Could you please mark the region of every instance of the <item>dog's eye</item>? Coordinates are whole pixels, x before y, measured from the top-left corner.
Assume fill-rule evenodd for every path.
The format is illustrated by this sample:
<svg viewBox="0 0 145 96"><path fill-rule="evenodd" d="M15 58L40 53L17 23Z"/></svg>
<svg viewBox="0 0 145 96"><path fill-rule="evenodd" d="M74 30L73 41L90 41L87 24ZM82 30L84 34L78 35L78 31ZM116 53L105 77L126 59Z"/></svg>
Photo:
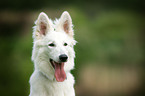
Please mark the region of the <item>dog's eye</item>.
<svg viewBox="0 0 145 96"><path fill-rule="evenodd" d="M50 44L47 45L53 47L56 45L54 43L50 43Z"/></svg>
<svg viewBox="0 0 145 96"><path fill-rule="evenodd" d="M64 46L67 46L69 44L65 43L64 42Z"/></svg>

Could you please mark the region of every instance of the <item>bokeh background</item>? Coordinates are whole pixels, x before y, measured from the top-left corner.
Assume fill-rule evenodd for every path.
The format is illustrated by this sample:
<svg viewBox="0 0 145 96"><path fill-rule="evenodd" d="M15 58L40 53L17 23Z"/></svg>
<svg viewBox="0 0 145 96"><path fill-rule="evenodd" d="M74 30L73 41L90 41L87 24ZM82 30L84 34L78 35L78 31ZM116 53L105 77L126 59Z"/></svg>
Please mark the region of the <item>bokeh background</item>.
<svg viewBox="0 0 145 96"><path fill-rule="evenodd" d="M76 92L76 96L145 96L145 43L145 2L142 0L93 0L95 1L87 0L89 1L81 0L31 0L1 0L0 3L0 96L28 96L30 88L29 83L29 78L33 71L33 62L31 61L32 45L32 27L34 26L34 22L41 11L45 12L52 20L59 17L63 11L68 11L72 18L74 26L75 38L78 42L75 47L76 55L75 64L76 62L75 69L71 72L74 74L76 81L75 88Z"/></svg>

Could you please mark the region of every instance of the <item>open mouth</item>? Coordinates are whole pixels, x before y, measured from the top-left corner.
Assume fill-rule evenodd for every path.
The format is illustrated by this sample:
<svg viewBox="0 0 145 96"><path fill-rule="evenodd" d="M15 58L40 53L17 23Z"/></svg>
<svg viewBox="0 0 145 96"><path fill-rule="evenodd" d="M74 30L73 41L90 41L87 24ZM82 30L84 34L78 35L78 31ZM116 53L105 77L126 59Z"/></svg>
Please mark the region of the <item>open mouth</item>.
<svg viewBox="0 0 145 96"><path fill-rule="evenodd" d="M56 62L52 59L50 59L50 62L55 71L55 77L58 82L63 82L66 78L66 74L64 70L64 62L59 62L61 63Z"/></svg>

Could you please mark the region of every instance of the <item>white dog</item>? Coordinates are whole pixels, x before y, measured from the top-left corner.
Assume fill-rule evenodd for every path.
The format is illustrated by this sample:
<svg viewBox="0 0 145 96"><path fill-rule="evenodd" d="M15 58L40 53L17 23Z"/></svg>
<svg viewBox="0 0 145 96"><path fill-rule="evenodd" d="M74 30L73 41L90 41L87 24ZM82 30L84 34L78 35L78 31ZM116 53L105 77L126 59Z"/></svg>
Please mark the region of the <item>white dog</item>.
<svg viewBox="0 0 145 96"><path fill-rule="evenodd" d="M34 28L33 36L34 40L34 43L32 55L32 61L34 62L35 68L35 69L30 79L30 95L28 96L75 96L74 85L74 78L70 72L74 67L74 61L75 53L73 47L74 46L76 42L73 37L73 27L71 18L68 12L64 11L60 18L60 19L53 22L50 20L46 14L42 12L35 23L36 25Z"/></svg>

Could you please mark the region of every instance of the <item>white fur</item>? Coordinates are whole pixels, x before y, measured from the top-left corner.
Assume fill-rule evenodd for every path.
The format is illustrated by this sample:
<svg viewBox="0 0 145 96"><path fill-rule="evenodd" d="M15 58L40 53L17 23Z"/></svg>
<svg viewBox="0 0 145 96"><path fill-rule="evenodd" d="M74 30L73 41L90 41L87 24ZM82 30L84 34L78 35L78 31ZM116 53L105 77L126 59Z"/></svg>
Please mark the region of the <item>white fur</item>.
<svg viewBox="0 0 145 96"><path fill-rule="evenodd" d="M34 63L35 68L33 73L30 79L30 95L28 96L75 96L74 87L74 78L70 72L74 67L74 61L75 53L73 47L74 46L76 42L73 37L73 33L72 22L71 18L68 12L64 11L62 15L59 20L57 20L54 22L49 19L46 14L42 12L39 16L35 23L33 35L34 41L33 49L32 54L32 60ZM68 59L64 66L65 74L66 72L67 79L62 82L58 82L55 80L54 73L54 69L51 64L49 60L50 58L57 62L59 61L59 55L61 55L62 54L66 54L68 57ZM67 19L67 27L69 31L70 32L65 32L64 28L63 27L64 23ZM45 32L47 34L41 34L41 24L46 27ZM55 43L55 47L47 46L51 43ZM64 43L66 43L69 45L65 46L64 47Z"/></svg>

